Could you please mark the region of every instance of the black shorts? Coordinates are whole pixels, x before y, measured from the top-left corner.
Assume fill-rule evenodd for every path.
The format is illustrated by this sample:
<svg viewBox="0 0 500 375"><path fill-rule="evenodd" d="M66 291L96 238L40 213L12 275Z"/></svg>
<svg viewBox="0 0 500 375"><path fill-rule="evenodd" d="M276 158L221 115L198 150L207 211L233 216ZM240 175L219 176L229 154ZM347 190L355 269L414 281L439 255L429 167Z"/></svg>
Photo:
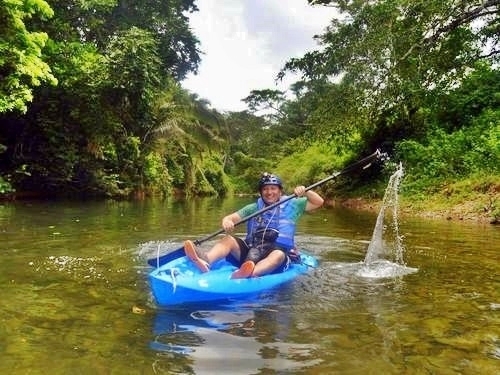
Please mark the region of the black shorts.
<svg viewBox="0 0 500 375"><path fill-rule="evenodd" d="M236 259L231 253L226 257L226 260L231 263L237 267L239 267L246 259L250 250L250 246L242 239L238 237L234 236L233 237L239 245L240 251L240 259ZM288 268L290 264L290 259L287 254L287 251L279 246L275 247L273 245L273 249L280 250L285 253L285 258L282 264L271 273L278 273L282 272Z"/></svg>

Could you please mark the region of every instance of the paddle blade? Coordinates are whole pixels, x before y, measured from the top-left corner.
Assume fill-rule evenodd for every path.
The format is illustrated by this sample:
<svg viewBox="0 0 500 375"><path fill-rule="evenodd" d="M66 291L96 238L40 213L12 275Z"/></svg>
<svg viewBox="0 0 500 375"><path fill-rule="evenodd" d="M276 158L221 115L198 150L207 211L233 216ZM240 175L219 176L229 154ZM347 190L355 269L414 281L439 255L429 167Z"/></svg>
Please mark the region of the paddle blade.
<svg viewBox="0 0 500 375"><path fill-rule="evenodd" d="M184 247L183 246L177 249L176 249L158 257L151 258L147 260L147 263L151 266L157 268L171 261L179 258L185 255Z"/></svg>

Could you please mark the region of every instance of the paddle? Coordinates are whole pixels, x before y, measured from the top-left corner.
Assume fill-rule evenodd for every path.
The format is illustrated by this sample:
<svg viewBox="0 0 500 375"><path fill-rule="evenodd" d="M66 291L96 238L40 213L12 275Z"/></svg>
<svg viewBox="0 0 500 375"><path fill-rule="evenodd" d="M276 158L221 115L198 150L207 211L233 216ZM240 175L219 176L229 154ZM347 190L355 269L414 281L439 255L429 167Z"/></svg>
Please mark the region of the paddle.
<svg viewBox="0 0 500 375"><path fill-rule="evenodd" d="M335 173L315 183L310 186L306 187L306 191L313 189L339 176L361 168L366 169L376 160L382 159L384 155L377 149L374 153L352 164L338 172ZM157 253L157 257L146 260L148 264L153 267L159 267L173 260L181 257L185 255L184 247L179 248L161 256ZM252 218L258 216L264 212L270 210L283 203L296 197L295 194L287 197L275 203L265 207L235 223L236 226L246 222ZM217 231L202 238L193 241L195 245L199 245L204 242L211 239L216 236L225 232L226 231L222 228Z"/></svg>

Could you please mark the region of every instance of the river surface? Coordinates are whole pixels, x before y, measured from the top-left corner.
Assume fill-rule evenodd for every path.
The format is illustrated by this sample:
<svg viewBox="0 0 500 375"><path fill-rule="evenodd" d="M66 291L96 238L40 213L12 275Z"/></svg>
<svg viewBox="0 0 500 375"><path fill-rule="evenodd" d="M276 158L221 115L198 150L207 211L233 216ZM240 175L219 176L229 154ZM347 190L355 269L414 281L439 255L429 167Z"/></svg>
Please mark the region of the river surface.
<svg viewBox="0 0 500 375"><path fill-rule="evenodd" d="M255 301L225 301L159 309L154 303L148 285L146 259L155 256L158 249L163 252L179 248L185 239L198 239L218 230L221 216L249 202L249 197L222 200L200 199L190 201L96 202L17 202L0 204L0 373L5 374L469 374L498 374L500 370L500 230L498 226L404 218L399 221L404 247L404 261L409 272L401 275L371 276L361 272L378 214L324 207L301 218L297 240L299 246L319 257L319 266L289 285L261 296Z"/></svg>

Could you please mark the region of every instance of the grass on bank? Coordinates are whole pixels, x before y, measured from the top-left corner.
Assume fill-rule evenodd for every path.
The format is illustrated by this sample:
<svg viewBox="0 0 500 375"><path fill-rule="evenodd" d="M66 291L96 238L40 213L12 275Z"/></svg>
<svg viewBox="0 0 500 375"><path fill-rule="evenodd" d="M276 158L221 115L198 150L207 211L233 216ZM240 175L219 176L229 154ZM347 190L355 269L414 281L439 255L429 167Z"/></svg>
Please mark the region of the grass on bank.
<svg viewBox="0 0 500 375"><path fill-rule="evenodd" d="M450 219L478 219L482 221L486 220L497 224L500 220L500 176L496 175L489 176L474 176L453 182L441 181L429 186L425 189L416 191L411 189L411 186L405 186L404 180L401 187L402 207L405 211L421 215L443 217Z"/></svg>
<svg viewBox="0 0 500 375"><path fill-rule="evenodd" d="M399 201L401 214L431 218L454 220L464 220L482 222L487 222L494 224L500 224L500 176L492 175L490 176L475 176L452 182L444 181L426 181L426 186L409 182L403 177L400 188ZM352 199L362 197L357 206L361 208L379 209L385 188L380 180L377 185L365 186L350 192L343 197ZM342 197L337 200L342 201Z"/></svg>
<svg viewBox="0 0 500 375"><path fill-rule="evenodd" d="M466 219L492 222L497 224L500 220L500 175L493 173L488 175L484 172L472 173L468 176L459 175L443 177L437 174L424 173L421 168L409 167L403 162L404 175L401 182L400 191L400 199L401 211L411 215L462 220ZM351 155L343 154L322 144L315 144L300 151L280 159L276 171L284 180L288 191L294 185L301 184L309 185L340 169L346 162ZM378 208L381 202L390 177L398 168L398 164L394 161L386 161L381 170L373 170L369 169L359 174L354 181L350 180L351 174L347 176L342 176L320 187L321 193L329 200L352 203L357 200L356 206L360 208ZM367 177L370 173L372 178Z"/></svg>

